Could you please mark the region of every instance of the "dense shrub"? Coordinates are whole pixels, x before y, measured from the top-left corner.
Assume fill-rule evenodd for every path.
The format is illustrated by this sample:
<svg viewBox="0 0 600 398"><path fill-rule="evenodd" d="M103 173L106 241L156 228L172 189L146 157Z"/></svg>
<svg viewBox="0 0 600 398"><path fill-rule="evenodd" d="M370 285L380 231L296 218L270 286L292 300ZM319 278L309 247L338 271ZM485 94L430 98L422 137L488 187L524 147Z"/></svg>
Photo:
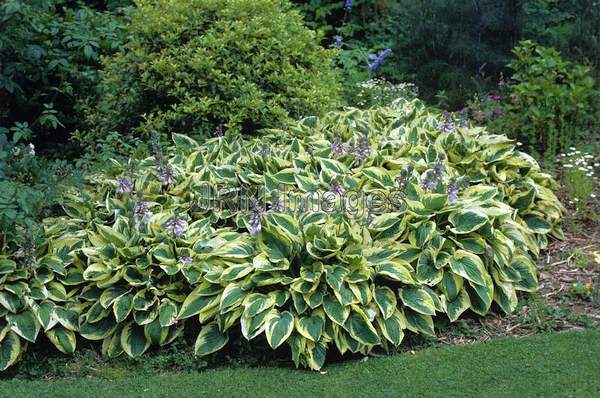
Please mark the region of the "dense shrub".
<svg viewBox="0 0 600 398"><path fill-rule="evenodd" d="M535 261L549 234L561 236L558 224L563 209L551 190L553 182L528 155L516 150L512 140L434 116L418 101L399 100L392 107L364 111L354 110L303 120L288 130L272 130L263 139L214 138L201 145L182 135L174 135L175 146L165 154L157 144L153 157L120 165L121 172L91 176L89 188L67 195L64 208L69 216L45 221L47 241L25 258L5 254L0 263L0 368L5 368L18 359L26 341L35 341L42 329L61 352L73 352L78 336L101 342L104 354L139 356L151 347L169 344L186 328L201 326L195 349L198 356L217 352L231 338L257 338L264 335L273 349L287 342L296 364L318 369L324 364L327 349L367 353L378 347L388 348L401 344L405 331L434 335L434 316L446 316L453 321L469 310L484 316L494 303L507 313L517 306L517 292L537 289Z"/></svg>
<svg viewBox="0 0 600 398"><path fill-rule="evenodd" d="M439 91L443 91L443 104L457 110L475 93L490 90L501 73L508 74L506 65L512 57L511 51L520 40L529 39L559 50L567 59L592 66L596 75L600 69L600 5L596 0L487 0L469 1L437 0L427 1L401 0L354 0L344 26L340 28L346 2L342 0L293 0L303 11L310 26L326 31L327 44L333 43L335 37L340 36L345 44L344 48L349 54L345 56L344 71L349 78L364 72L365 61L357 63L357 49L367 49L374 51L387 47L394 49L393 54L379 72L386 79L397 82L409 81L418 85L424 98L434 101Z"/></svg>
<svg viewBox="0 0 600 398"><path fill-rule="evenodd" d="M129 132L132 128L138 135L153 129L186 133L195 136L209 136L220 124L233 131L253 132L267 126L281 126L290 117L321 113L336 104L338 88L331 64L332 51L321 48L316 34L305 27L298 12L291 10L285 0L187 0L181 1L163 0L159 1L139 1L129 26L133 39L121 53L106 62L101 89L101 97L89 122L97 134L88 136L90 140L109 131Z"/></svg>
<svg viewBox="0 0 600 398"><path fill-rule="evenodd" d="M120 48L125 32L120 21L115 15L97 11L81 5L70 5L60 0L39 0L35 1L9 0L0 4L0 127L11 128L17 123L24 124L33 132L32 137L40 148L45 148L47 143L64 143L72 131L81 127L83 118L78 112L78 103L91 95L97 82L101 56L111 54Z"/></svg>
<svg viewBox="0 0 600 398"><path fill-rule="evenodd" d="M560 151L565 152L574 144L588 143L598 138L598 132L600 125L597 121L600 109L600 91L596 90L594 80L589 74L589 68L564 61L556 50L543 47L525 40L515 51L516 58L508 66L514 71L511 81L501 83L501 91L476 102L471 105L472 116L480 122L484 122L491 131L506 134L521 141L529 151L541 157L547 162L552 162Z"/></svg>

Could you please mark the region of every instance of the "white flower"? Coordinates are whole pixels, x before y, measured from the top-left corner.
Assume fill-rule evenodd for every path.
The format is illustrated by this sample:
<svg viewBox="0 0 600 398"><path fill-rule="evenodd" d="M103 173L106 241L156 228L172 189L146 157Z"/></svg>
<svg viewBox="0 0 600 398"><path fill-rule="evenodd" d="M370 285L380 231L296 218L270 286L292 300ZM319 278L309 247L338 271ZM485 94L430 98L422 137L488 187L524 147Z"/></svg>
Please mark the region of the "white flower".
<svg viewBox="0 0 600 398"><path fill-rule="evenodd" d="M35 148L33 144L31 142L29 145L30 154L33 156L35 156Z"/></svg>
<svg viewBox="0 0 600 398"><path fill-rule="evenodd" d="M594 167L600 167L600 163L594 163Z"/></svg>
<svg viewBox="0 0 600 398"><path fill-rule="evenodd" d="M576 149L577 148L573 147L568 148L572 151L576 151Z"/></svg>
<svg viewBox="0 0 600 398"><path fill-rule="evenodd" d="M590 198L596 198L596 195L592 193L590 196Z"/></svg>
<svg viewBox="0 0 600 398"><path fill-rule="evenodd" d="M567 164L563 165L563 168L570 168L574 167L570 164Z"/></svg>
<svg viewBox="0 0 600 398"><path fill-rule="evenodd" d="M579 198L577 198L572 199L576 202L580 201L577 199Z"/></svg>

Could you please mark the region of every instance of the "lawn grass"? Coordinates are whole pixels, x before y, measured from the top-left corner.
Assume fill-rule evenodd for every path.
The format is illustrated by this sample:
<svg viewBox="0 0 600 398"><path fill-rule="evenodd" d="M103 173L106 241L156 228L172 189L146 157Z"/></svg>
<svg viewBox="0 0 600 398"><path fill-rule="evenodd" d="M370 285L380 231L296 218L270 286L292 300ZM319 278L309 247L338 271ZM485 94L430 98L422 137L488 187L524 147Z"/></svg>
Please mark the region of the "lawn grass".
<svg viewBox="0 0 600 398"><path fill-rule="evenodd" d="M46 382L14 380L0 382L0 397L110 397L115 398L128 397L259 397L282 396L287 398L316 396L323 397L437 396L441 397L498 396L564 396L585 397L600 396L600 329L591 331L543 335L524 338L508 338L467 346L447 346L393 356L348 362L327 366L325 374L300 370L269 368L216 369L197 374L169 374L161 376L132 376L112 380L100 379L65 379Z"/></svg>

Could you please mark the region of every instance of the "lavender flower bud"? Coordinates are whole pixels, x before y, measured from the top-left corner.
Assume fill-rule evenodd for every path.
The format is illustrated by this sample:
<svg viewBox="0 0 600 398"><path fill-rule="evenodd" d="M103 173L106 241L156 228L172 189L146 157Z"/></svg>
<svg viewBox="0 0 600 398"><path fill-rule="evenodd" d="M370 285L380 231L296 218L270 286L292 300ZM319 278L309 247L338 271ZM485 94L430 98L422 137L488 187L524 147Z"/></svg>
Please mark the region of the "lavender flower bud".
<svg viewBox="0 0 600 398"><path fill-rule="evenodd" d="M262 227L261 219L262 213L261 211L257 211L257 209L256 209L251 212L250 217L249 223L248 230L251 234L256 234L261 231Z"/></svg>
<svg viewBox="0 0 600 398"><path fill-rule="evenodd" d="M181 236L185 231L187 227L187 223L183 220L177 217L174 218L167 222L165 226L168 232L177 237Z"/></svg>
<svg viewBox="0 0 600 398"><path fill-rule="evenodd" d="M167 165L163 171L159 173L159 179L161 182L162 186L166 187L175 183L176 182L175 173L174 169L169 165Z"/></svg>
<svg viewBox="0 0 600 398"><path fill-rule="evenodd" d="M382 63L392 52L392 51L389 47L382 52L375 58L374 58L373 62L368 65L369 71L373 71L379 68L379 67Z"/></svg>
<svg viewBox="0 0 600 398"><path fill-rule="evenodd" d="M450 203L451 203L455 202L458 198L458 190L456 182L456 178L451 178L447 189L448 199Z"/></svg>
<svg viewBox="0 0 600 398"><path fill-rule="evenodd" d="M329 190L329 192L340 195L343 195L346 191L345 189L339 181L335 180L333 180L330 185Z"/></svg>
<svg viewBox="0 0 600 398"><path fill-rule="evenodd" d="M179 259L184 266L188 266L192 264L193 260L190 256L184 255L180 256L179 255Z"/></svg>
<svg viewBox="0 0 600 398"><path fill-rule="evenodd" d="M133 189L133 183L131 179L127 177L122 177L124 178L120 178L117 180L117 184L116 193L118 194L122 194L131 193Z"/></svg>
<svg viewBox="0 0 600 398"><path fill-rule="evenodd" d="M135 223L135 228L138 229L143 225L146 225L149 221L152 215L152 213L149 208L148 204L142 200L138 200L134 205L134 210L133 208Z"/></svg>
<svg viewBox="0 0 600 398"><path fill-rule="evenodd" d="M347 146L343 141L340 134L338 133L335 135L337 136L335 141L331 144L331 149L334 156L335 157L339 157L344 155L347 151Z"/></svg>

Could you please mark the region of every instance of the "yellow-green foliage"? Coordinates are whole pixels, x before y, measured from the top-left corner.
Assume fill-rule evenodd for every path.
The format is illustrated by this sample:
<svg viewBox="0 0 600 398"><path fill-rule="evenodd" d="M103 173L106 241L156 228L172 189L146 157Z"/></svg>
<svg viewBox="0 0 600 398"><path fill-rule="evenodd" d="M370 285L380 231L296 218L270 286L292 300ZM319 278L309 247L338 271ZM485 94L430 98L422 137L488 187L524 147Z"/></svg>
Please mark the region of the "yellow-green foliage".
<svg viewBox="0 0 600 398"><path fill-rule="evenodd" d="M265 127L283 126L289 117L318 114L330 110L338 103L339 91L332 60L333 51L321 48L317 34L304 26L301 15L284 0L167 0L153 1L139 0L128 29L133 37L122 52L107 60L100 87L101 95L88 120L94 132L87 134L90 140L109 131L140 134L155 129L170 132L179 132L198 137L212 135L218 126L223 125L230 130L251 133Z"/></svg>
<svg viewBox="0 0 600 398"><path fill-rule="evenodd" d="M364 353L401 344L406 331L434 335L434 318L447 317L453 322L467 310L484 316L493 305L508 313L516 308L517 292L537 289L536 259L549 234L562 236L558 224L563 208L550 189L554 183L527 154L517 151L513 141L475 127L442 128L442 121L417 101L399 101L390 107L365 111L353 109L316 118L307 118L287 130L272 130L261 139L214 138L201 145L185 136L174 135L175 146L167 154L119 166L123 173L93 175L88 189L72 194L65 203L66 217L46 220L47 243L36 252L37 259L3 259L0 268L0 363L4 369L17 359L25 340L33 341L42 330L61 351L73 352L76 336L101 341L104 354L140 356L151 346L165 345L177 338L192 319L202 325L195 346L197 355L207 355L224 347L231 338L266 339L274 349L286 343L296 364L321 369L329 349ZM251 186L264 186L265 194L250 202L249 211L238 210L246 195L232 196L233 189L252 191ZM353 192L366 195L350 212L342 204ZM220 206L209 206L207 198L216 198ZM387 199L375 206L374 197Z"/></svg>

